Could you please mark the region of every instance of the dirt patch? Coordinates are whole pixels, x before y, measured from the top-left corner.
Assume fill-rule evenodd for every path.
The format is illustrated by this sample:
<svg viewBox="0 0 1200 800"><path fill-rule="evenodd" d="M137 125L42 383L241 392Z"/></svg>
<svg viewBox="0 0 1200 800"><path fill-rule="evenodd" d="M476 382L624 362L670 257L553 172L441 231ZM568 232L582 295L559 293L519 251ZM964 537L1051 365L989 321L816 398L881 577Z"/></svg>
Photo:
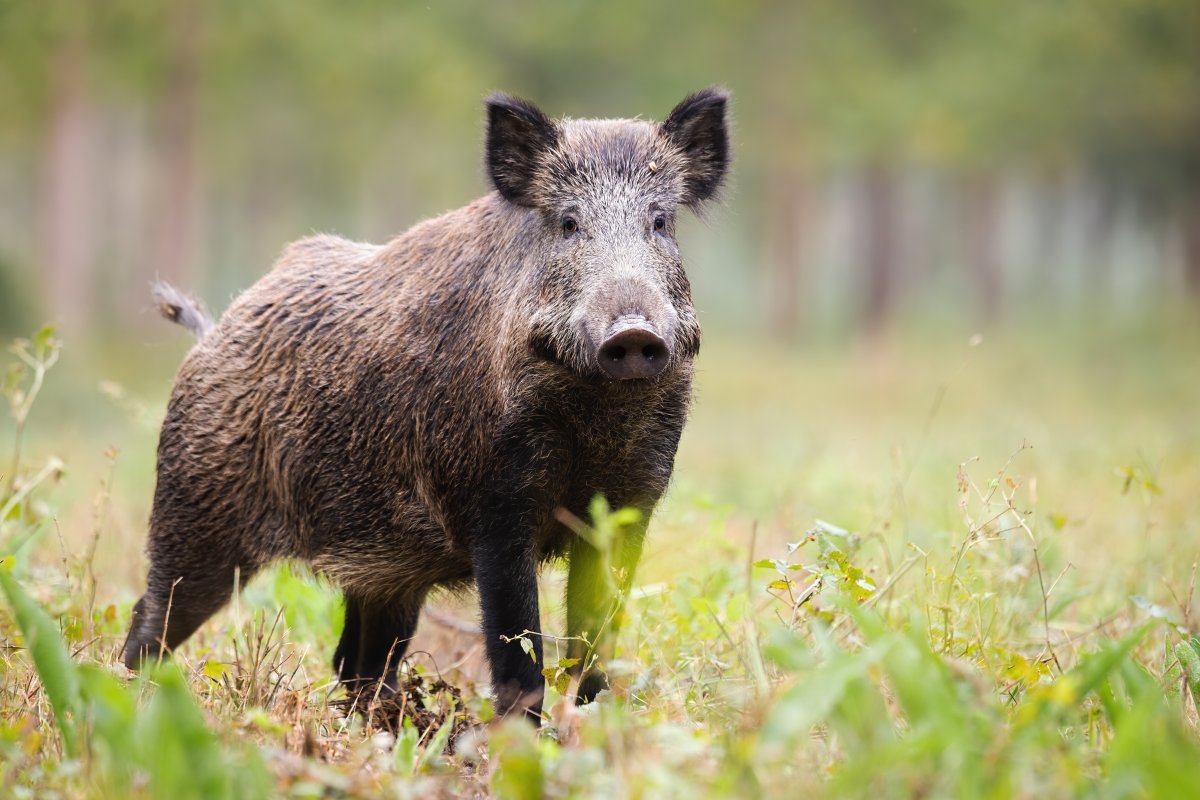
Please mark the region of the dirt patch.
<svg viewBox="0 0 1200 800"><path fill-rule="evenodd" d="M347 697L332 702L331 706L347 715L358 713L365 716L371 728L398 736L405 719L425 738L431 736L452 718L448 744L452 747L457 737L477 722L464 710L462 690L440 677L432 678L413 672L401 671L395 692L380 690L377 684L368 684L355 688L347 688Z"/></svg>

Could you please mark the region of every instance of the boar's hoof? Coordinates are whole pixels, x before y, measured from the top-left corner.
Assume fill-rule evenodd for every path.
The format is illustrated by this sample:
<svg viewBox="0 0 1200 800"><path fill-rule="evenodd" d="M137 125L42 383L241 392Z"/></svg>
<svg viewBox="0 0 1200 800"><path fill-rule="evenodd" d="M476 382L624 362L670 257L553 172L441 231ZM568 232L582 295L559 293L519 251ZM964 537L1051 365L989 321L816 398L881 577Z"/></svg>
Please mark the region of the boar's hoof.
<svg viewBox="0 0 1200 800"><path fill-rule="evenodd" d="M539 728L542 721L542 706L544 698L545 688L541 687L522 691L514 684L496 687L495 708L500 716L519 716Z"/></svg>
<svg viewBox="0 0 1200 800"><path fill-rule="evenodd" d="M588 672L581 681L576 694L576 705L582 705L593 702L598 694L610 688L607 677L604 673L594 670Z"/></svg>

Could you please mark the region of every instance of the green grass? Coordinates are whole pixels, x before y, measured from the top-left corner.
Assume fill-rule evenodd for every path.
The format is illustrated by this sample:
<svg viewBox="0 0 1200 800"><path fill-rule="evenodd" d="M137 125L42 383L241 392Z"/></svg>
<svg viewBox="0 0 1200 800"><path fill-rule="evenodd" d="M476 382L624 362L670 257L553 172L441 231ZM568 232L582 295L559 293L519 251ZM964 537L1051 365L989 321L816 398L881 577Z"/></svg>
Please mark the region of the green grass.
<svg viewBox="0 0 1200 800"><path fill-rule="evenodd" d="M27 415L16 493L0 482L0 591L0 785L5 795L37 797L498 796L1199 797L1200 627L1193 590L1200 540L1200 330L1193 321L1159 320L1062 329L1046 324L971 340L970 331L912 334L876 347L766 345L732 331L710 330L701 356L696 405L679 455L673 489L656 517L610 674L618 676L614 692L582 711L552 687L544 732L491 719L477 637L452 620L473 621L471 606L441 597L438 615L424 619L408 670L411 703L399 728L386 708L350 713L327 667L341 617L334 590L285 566L259 577L158 672L133 678L119 664L118 652L144 573L144 527L153 481L153 447L177 349L156 346L144 359L66 348ZM561 569L543 575L546 633L562 632ZM16 431L11 420L0 431L2 464ZM29 387L31 370L10 385Z"/></svg>

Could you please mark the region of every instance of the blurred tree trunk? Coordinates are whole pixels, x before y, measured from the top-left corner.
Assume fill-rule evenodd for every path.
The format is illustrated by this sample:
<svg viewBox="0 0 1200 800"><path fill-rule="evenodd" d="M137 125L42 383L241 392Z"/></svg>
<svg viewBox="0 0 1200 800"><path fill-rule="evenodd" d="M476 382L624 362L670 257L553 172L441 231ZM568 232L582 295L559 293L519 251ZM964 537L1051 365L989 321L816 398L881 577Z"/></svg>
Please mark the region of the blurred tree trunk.
<svg viewBox="0 0 1200 800"><path fill-rule="evenodd" d="M1183 222L1184 242L1183 254L1184 259L1185 284L1188 294L1195 300L1200 300L1200 194L1192 194L1187 200L1184 207L1184 218Z"/></svg>
<svg viewBox="0 0 1200 800"><path fill-rule="evenodd" d="M195 0L173 0L170 18L170 48L164 96L158 106L160 114L157 125L160 139L159 150L161 183L159 191L160 211L155 263L150 265L152 273L188 289L194 289L199 276L195 274L198 216L200 205L199 169L197 147L200 55L200 7Z"/></svg>
<svg viewBox="0 0 1200 800"><path fill-rule="evenodd" d="M1035 202L1036 208L1033 261L1038 272L1032 286L1025 287L1026 294L1044 302L1050 301L1057 306L1068 298L1064 285L1061 233L1065 225L1067 200L1064 176L1056 172L1043 177L1038 186Z"/></svg>
<svg viewBox="0 0 1200 800"><path fill-rule="evenodd" d="M804 238L807 231L808 178L798 171L784 171L773 179L769 197L773 220L769 230L772 276L770 283L770 311L772 327L779 336L789 339L797 333L800 321L800 301Z"/></svg>
<svg viewBox="0 0 1200 800"><path fill-rule="evenodd" d="M1115 227L1118 221L1118 198L1112 187L1102 182L1092 181L1085 234L1085 266L1089 274L1087 284L1088 300L1095 305L1111 297L1117 281L1117 265L1113 255Z"/></svg>
<svg viewBox="0 0 1200 800"><path fill-rule="evenodd" d="M39 259L45 282L43 295L48 299L49 312L59 324L72 328L84 327L93 314L88 301L95 241L97 204L93 173L95 120L89 101L86 69L87 53L83 35L70 34L62 38L51 60L49 116L39 172L37 223Z"/></svg>
<svg viewBox="0 0 1200 800"><path fill-rule="evenodd" d="M998 218L997 189L994 177L987 174L975 174L966 178L963 186L964 230L965 255L968 267L972 273L976 287L979 312L985 325L994 323L999 314L1002 297L1002 281L998 248Z"/></svg>
<svg viewBox="0 0 1200 800"><path fill-rule="evenodd" d="M893 165L883 160L876 160L866 167L863 204L865 243L865 269L866 273L864 314L863 325L869 336L879 337L894 313L898 290L900 255L900 235L897 179Z"/></svg>
<svg viewBox="0 0 1200 800"><path fill-rule="evenodd" d="M772 332L782 340L795 339L801 327L805 237L809 234L809 212L808 199L812 170L807 135L809 126L803 81L797 81L794 64L808 44L794 33L806 22L807 8L802 4L778 0L768 0L757 23L750 47L760 53L759 72L751 83L762 107L771 110L764 118L763 151L772 154L764 165L766 240L768 267L766 317Z"/></svg>

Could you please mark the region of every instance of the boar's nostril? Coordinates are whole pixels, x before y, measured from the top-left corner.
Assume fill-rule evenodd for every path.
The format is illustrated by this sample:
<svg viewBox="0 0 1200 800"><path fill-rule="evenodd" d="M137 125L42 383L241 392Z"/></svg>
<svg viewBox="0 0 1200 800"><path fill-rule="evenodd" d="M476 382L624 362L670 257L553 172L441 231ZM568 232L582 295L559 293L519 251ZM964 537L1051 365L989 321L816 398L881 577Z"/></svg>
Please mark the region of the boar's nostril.
<svg viewBox="0 0 1200 800"><path fill-rule="evenodd" d="M645 321L639 323L616 326L599 347L597 355L601 368L609 377L620 380L651 378L658 374L665 368L669 358L669 347Z"/></svg>
<svg viewBox="0 0 1200 800"><path fill-rule="evenodd" d="M649 343L643 346L642 351L643 357L648 360L661 360L665 362L668 352L664 343L660 340L655 342Z"/></svg>

